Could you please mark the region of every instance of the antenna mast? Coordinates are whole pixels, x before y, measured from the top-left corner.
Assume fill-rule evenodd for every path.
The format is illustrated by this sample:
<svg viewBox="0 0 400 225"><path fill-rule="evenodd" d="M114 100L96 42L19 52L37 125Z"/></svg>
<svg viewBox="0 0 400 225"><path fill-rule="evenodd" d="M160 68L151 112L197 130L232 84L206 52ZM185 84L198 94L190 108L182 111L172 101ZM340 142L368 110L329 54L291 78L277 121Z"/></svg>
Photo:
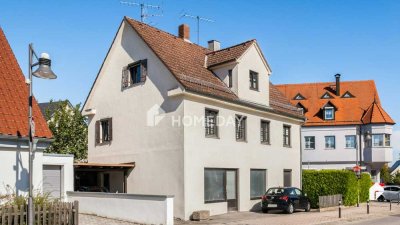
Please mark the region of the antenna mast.
<svg viewBox="0 0 400 225"><path fill-rule="evenodd" d="M158 5L154 5L146 4L142 2L138 3L139 2L134 2L120 1L120 4L122 4L130 6L139 6L140 8L140 14L141 22L145 23L145 21L148 17L163 16L162 14L148 14L147 12L149 8L160 10L162 10L162 7Z"/></svg>
<svg viewBox="0 0 400 225"><path fill-rule="evenodd" d="M197 21L197 44L199 44L200 36L200 21L209 22L215 22L215 21L211 19L198 16L191 15L186 13L183 13L181 17L182 19L182 17L186 17L194 19L198 20Z"/></svg>

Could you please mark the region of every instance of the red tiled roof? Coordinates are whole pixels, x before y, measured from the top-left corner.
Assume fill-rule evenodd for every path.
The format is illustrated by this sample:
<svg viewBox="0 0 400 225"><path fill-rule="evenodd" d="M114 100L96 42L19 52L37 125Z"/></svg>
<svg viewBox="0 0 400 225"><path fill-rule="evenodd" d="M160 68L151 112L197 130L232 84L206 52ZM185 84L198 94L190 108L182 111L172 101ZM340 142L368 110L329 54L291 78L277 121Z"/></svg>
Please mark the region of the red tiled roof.
<svg viewBox="0 0 400 225"><path fill-rule="evenodd" d="M174 35L129 18L125 17L125 19L152 50L183 86L186 90L197 92L208 95L226 99L232 101L240 102L241 101L231 89L210 70L206 66L206 57L207 55L209 64L220 63L239 58L255 40L253 40L234 46L214 52L195 44L186 41ZM279 91L275 90L274 86L270 85L271 92L270 97L271 107L278 113L283 112L293 116L302 118L301 114L288 101Z"/></svg>
<svg viewBox="0 0 400 225"><path fill-rule="evenodd" d="M240 58L253 43L255 43L255 40L250 40L243 43L237 44L237 45L226 48L216 51L207 53L207 66L210 67L222 64L227 62L234 61Z"/></svg>
<svg viewBox="0 0 400 225"><path fill-rule="evenodd" d="M28 136L28 100L29 94L27 85L26 85L24 76L20 68L9 44L1 28L0 29L0 135L5 135L20 136L24 137ZM41 112L35 99L33 100L33 116L35 123L35 136L47 138L51 138L52 134Z"/></svg>
<svg viewBox="0 0 400 225"><path fill-rule="evenodd" d="M365 81L350 81L340 82L341 95L337 97L335 83L330 82L320 83L291 84L277 85L276 86L290 101L294 105L301 103L306 109L305 115L307 119L304 126L350 125L355 124L384 123L389 124L395 123L386 112L382 108L374 81L370 80ZM335 116L334 120L324 120L322 114L321 108L328 102L336 108ZM300 94L306 98L303 100L298 100L294 99L297 94ZM320 98L326 93L328 93L333 97L329 99L324 99ZM347 98L343 98L343 95L348 92L354 97Z"/></svg>

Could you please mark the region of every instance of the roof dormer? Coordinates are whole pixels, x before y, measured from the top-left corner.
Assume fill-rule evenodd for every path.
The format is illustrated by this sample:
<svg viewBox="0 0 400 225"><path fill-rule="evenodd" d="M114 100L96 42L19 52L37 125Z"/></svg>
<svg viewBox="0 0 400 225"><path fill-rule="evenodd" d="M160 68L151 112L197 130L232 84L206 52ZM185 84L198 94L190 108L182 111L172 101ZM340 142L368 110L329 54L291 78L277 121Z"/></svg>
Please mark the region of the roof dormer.
<svg viewBox="0 0 400 225"><path fill-rule="evenodd" d="M321 109L323 113L323 119L326 120L334 120L335 118L335 112L337 111L337 107L334 105L330 102L330 101L326 103Z"/></svg>
<svg viewBox="0 0 400 225"><path fill-rule="evenodd" d="M354 98L355 96L348 91L346 91L342 96L342 98Z"/></svg>
<svg viewBox="0 0 400 225"><path fill-rule="evenodd" d="M321 99L333 99L333 97L330 93L329 95L329 92L325 92L321 97Z"/></svg>
<svg viewBox="0 0 400 225"><path fill-rule="evenodd" d="M295 100L305 100L306 98L302 95L299 93L292 99Z"/></svg>

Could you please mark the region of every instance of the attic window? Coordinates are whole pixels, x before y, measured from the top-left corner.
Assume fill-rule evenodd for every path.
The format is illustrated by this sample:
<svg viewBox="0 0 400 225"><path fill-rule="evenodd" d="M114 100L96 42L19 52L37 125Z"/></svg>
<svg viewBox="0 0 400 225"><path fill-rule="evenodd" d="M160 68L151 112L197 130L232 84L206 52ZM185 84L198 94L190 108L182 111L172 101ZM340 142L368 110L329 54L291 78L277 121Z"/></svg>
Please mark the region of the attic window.
<svg viewBox="0 0 400 225"><path fill-rule="evenodd" d="M307 109L300 103L299 103L295 106L298 108L302 111L302 115L303 114L307 112Z"/></svg>
<svg viewBox="0 0 400 225"><path fill-rule="evenodd" d="M329 99L334 98L327 92L320 98L325 99Z"/></svg>
<svg viewBox="0 0 400 225"><path fill-rule="evenodd" d="M299 93L294 97L294 100L305 100L305 97L303 96Z"/></svg>
<svg viewBox="0 0 400 225"><path fill-rule="evenodd" d="M122 89L127 88L134 85L134 84L143 83L145 82L147 75L147 59L143 59L145 60L140 60L136 62L130 64L124 67L123 66L122 77Z"/></svg>
<svg viewBox="0 0 400 225"><path fill-rule="evenodd" d="M356 97L353 95L348 91L346 92L342 95L342 98L352 98Z"/></svg>
<svg viewBox="0 0 400 225"><path fill-rule="evenodd" d="M334 107L328 106L324 108L324 120L334 120L335 115L335 111Z"/></svg>

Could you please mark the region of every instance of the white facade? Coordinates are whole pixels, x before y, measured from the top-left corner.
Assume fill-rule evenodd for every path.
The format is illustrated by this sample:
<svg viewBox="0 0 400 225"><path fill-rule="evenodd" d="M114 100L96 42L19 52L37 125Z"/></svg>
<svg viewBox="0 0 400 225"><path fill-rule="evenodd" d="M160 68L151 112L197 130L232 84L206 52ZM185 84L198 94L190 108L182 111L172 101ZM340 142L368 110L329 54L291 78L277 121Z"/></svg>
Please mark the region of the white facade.
<svg viewBox="0 0 400 225"><path fill-rule="evenodd" d="M0 157L2 161L0 165L1 176L0 177L0 195L14 194L21 195L27 195L29 186L29 155L28 142L26 139L1 136L0 139ZM33 163L33 185L34 193L43 193L43 165L59 165L62 169L62 181L61 181L63 193L62 197L65 197L65 193L68 191L73 191L73 156L67 155L60 155L44 154L43 150L49 145L48 141L39 140L34 154Z"/></svg>
<svg viewBox="0 0 400 225"><path fill-rule="evenodd" d="M358 125L334 126L302 127L301 137L302 135L303 161L303 169L350 169L356 165L356 161L360 161L361 157L361 165L364 166L366 171L371 173L372 177L375 181L379 182L379 173L381 168L384 164L392 161L392 147L369 147L366 144L365 135L368 131L372 137L375 134L392 134L392 125L385 125L375 124L373 125ZM335 136L335 148L327 148L325 145L325 136ZM356 136L356 143L355 147L346 147L346 136ZM306 137L315 137L315 149L306 148ZM361 156L360 153L360 146L361 148Z"/></svg>
<svg viewBox="0 0 400 225"><path fill-rule="evenodd" d="M117 34L85 104L83 113L88 112L89 120L89 147L88 158L89 162L108 163L124 163L135 162L135 167L127 179L127 193L140 194L174 195L174 217L189 219L194 210L210 210L212 215L228 212L227 202L205 203L204 190L205 168L231 169L237 171L237 211L248 211L258 206L259 200L250 200L250 169L266 169L266 188L274 186L283 186L284 169L292 171L292 186L300 187L301 162L300 155L300 126L303 120L272 113L266 109L269 104L269 70L255 47L250 48L238 64L231 65L236 74L233 88L244 101L262 103L266 110L228 102L205 96L187 92L140 37L132 27L123 22ZM146 81L121 91L121 71L124 66L146 58L148 74ZM219 117L218 138L206 138L204 124L195 121L205 118L205 109L218 110ZM112 142L95 145L95 122L104 118L112 118ZM246 141L240 142L235 140L235 115L247 116ZM261 119L270 121L271 144L267 145L260 143L260 123ZM248 73L249 68L259 73L259 91L248 90L249 86ZM283 147L283 124L291 126L291 147ZM215 73L225 77L226 71L216 69ZM231 123L226 121L231 119Z"/></svg>

